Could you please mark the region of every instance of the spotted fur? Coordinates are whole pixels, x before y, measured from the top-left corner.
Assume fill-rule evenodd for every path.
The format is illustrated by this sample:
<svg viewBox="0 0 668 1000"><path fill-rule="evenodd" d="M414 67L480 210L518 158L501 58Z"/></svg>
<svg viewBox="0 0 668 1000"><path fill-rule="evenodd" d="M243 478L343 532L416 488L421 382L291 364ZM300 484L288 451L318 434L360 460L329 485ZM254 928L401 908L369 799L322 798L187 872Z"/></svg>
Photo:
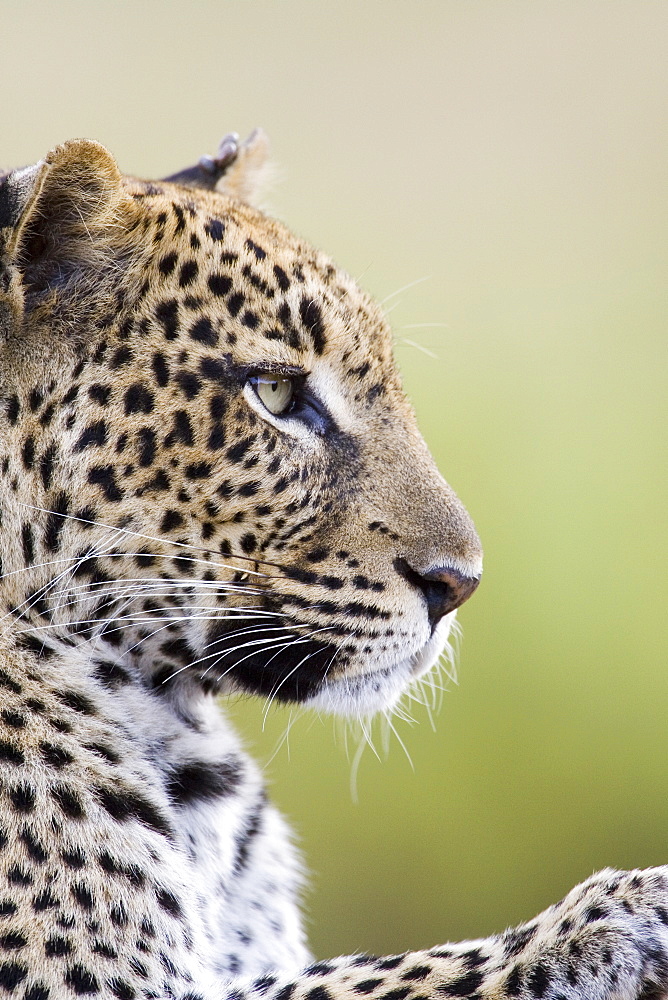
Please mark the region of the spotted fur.
<svg viewBox="0 0 668 1000"><path fill-rule="evenodd" d="M88 140L66 143L37 165L0 178L0 770L0 994L31 1000L62 997L311 1000L369 996L392 1000L427 997L622 997L659 995L668 983L668 886L665 872L601 873L532 923L494 939L386 958L353 956L310 965L298 913L299 866L282 821L266 800L261 778L222 717L212 696L240 690L350 714L388 709L441 653L456 609L474 590L480 575L480 545L468 515L433 465L400 386L392 358L390 332L381 311L335 264L247 203L263 155L263 137L242 144L227 136L217 156L159 183L122 177L107 150ZM271 413L257 391L258 379L287 379L294 394L288 411Z"/></svg>

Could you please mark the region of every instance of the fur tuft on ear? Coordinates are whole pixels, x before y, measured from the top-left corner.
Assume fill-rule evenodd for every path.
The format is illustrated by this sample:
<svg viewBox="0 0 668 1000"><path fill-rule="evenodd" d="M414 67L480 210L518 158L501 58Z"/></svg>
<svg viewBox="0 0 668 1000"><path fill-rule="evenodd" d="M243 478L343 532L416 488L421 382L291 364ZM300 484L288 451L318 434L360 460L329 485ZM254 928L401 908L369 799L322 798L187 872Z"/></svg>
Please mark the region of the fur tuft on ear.
<svg viewBox="0 0 668 1000"><path fill-rule="evenodd" d="M192 187L218 191L238 200L252 204L256 201L263 187L267 183L269 144L266 133L257 127L243 143L239 143L238 133L229 133L221 141L215 157L206 155L201 157L198 163L177 173L164 178L166 181Z"/></svg>
<svg viewBox="0 0 668 1000"><path fill-rule="evenodd" d="M257 127L240 146L236 157L216 186L218 191L236 199L251 204L255 203L268 179L269 167L269 140L263 129Z"/></svg>
<svg viewBox="0 0 668 1000"><path fill-rule="evenodd" d="M109 226L115 223L120 195L120 175L113 157L101 144L80 138L58 146L36 165L8 174L0 184L0 255L6 264L17 269L27 290L38 292L45 289L52 280L65 281L75 271L99 261L109 237Z"/></svg>

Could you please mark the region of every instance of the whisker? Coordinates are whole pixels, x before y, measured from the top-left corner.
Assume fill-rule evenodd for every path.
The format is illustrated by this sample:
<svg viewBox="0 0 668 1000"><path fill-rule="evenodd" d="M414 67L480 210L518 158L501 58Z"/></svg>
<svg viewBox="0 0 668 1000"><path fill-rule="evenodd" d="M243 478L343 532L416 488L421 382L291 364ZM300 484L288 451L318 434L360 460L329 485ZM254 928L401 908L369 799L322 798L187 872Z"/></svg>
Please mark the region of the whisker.
<svg viewBox="0 0 668 1000"><path fill-rule="evenodd" d="M176 541L166 537L154 536L124 527L111 525L91 519L82 518L76 515L68 514L31 504L21 503L21 506L31 510L94 526L101 527L114 532L180 548L184 548L202 552L215 556L218 560L221 553L210 548L190 543ZM232 554L230 558L241 561L271 566L279 570L283 568L279 564L239 554ZM253 575L266 576L261 572L248 569L243 571ZM237 567L230 567L220 563L215 563L220 566L236 571ZM162 555L159 553L150 553L157 557Z"/></svg>
<svg viewBox="0 0 668 1000"><path fill-rule="evenodd" d="M431 275L427 275L414 280L404 285L395 291L386 296L380 300L380 305L383 306L386 302L411 288L412 288L431 279Z"/></svg>

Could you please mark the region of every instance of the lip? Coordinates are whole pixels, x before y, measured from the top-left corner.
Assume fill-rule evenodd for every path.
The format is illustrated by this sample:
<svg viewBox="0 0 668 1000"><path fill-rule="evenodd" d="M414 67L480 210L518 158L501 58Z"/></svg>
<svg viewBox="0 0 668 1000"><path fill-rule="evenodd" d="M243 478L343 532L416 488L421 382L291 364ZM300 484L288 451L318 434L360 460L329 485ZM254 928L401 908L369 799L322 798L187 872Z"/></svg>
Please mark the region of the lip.
<svg viewBox="0 0 668 1000"><path fill-rule="evenodd" d="M432 668L447 645L448 637L456 615L454 611L443 618L426 644L418 651L392 664L350 677L343 677L326 684L314 695L304 702L311 707L339 715L367 716L383 710L391 710L414 680L422 676Z"/></svg>
<svg viewBox="0 0 668 1000"><path fill-rule="evenodd" d="M417 678L430 670L446 647L449 635L456 616L456 610L441 619L428 642L416 653L411 658L411 671L412 677Z"/></svg>

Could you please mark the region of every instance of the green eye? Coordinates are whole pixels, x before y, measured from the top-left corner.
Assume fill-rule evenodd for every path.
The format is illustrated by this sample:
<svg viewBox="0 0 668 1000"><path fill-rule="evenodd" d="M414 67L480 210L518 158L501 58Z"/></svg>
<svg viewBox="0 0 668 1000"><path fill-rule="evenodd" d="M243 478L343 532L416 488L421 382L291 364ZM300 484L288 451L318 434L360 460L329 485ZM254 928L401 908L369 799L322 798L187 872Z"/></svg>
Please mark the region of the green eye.
<svg viewBox="0 0 668 1000"><path fill-rule="evenodd" d="M281 415L288 412L294 397L295 389L295 383L293 379L286 377L255 376L252 381L257 395L268 411L275 415Z"/></svg>

